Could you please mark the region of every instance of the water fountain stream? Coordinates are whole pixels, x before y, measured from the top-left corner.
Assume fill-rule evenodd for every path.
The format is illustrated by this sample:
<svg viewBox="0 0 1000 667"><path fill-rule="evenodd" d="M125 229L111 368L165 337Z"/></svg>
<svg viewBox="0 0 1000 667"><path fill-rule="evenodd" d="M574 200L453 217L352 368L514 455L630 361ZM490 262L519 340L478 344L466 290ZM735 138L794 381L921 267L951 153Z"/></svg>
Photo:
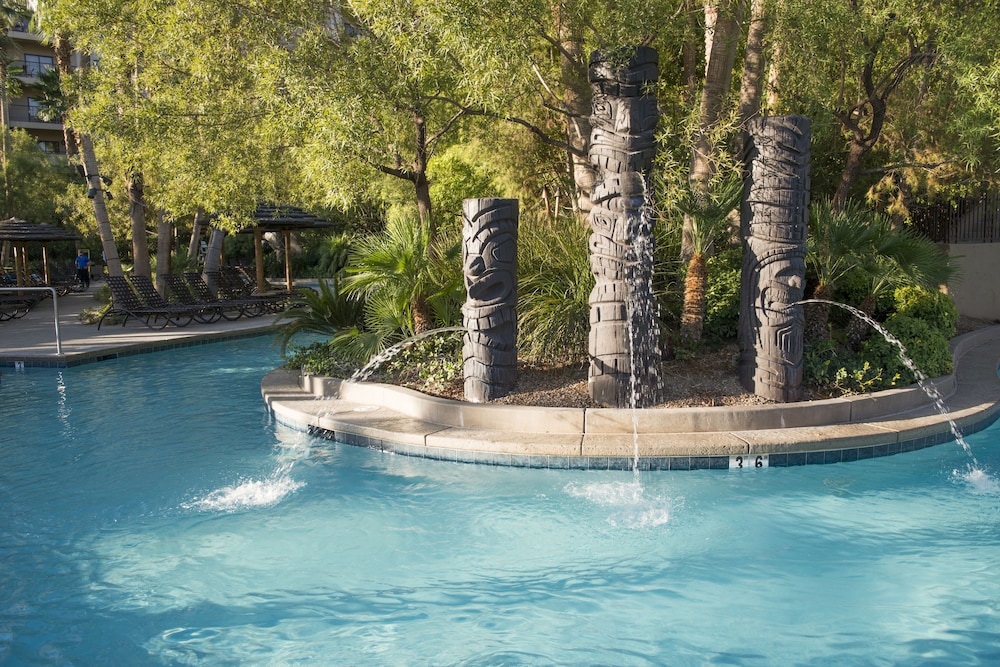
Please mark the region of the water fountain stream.
<svg viewBox="0 0 1000 667"><path fill-rule="evenodd" d="M936 386L928 382L928 378L924 372L920 370L909 356L903 343L895 337L878 322L864 311L849 305L833 301L821 299L806 299L797 303L801 304L820 303L837 307L849 312L863 321L874 329L896 348L900 361L913 373L918 385L927 396L931 399L939 413L947 419L952 434L957 442L968 456L971 462L966 473L966 478L975 483L989 483L992 479L981 467L966 439L955 421L951 416L943 397Z"/></svg>

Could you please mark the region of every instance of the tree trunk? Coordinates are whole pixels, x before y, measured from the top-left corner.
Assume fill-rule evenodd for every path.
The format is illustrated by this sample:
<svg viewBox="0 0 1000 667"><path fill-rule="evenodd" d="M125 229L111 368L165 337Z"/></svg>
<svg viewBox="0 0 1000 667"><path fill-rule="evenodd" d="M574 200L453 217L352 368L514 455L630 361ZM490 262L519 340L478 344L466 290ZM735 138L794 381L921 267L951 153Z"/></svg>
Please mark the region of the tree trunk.
<svg viewBox="0 0 1000 667"><path fill-rule="evenodd" d="M700 342L702 336L704 320L708 279L707 274L707 256L696 252L690 259L685 280L684 300L680 328L680 336L687 344Z"/></svg>
<svg viewBox="0 0 1000 667"><path fill-rule="evenodd" d="M779 38L773 42L771 46L767 75L767 97L764 106L768 114L776 114L778 106L780 102L780 76L782 56L783 50L782 43ZM774 17L776 21L781 12L783 0L777 0L774 7Z"/></svg>
<svg viewBox="0 0 1000 667"><path fill-rule="evenodd" d="M685 0L684 10L687 17L687 28L682 48L682 76L685 85L682 94L685 105L693 105L695 101L698 87L698 75L697 64L700 39L698 39L700 30L696 9L693 4L692 0Z"/></svg>
<svg viewBox="0 0 1000 667"><path fill-rule="evenodd" d="M804 314L805 318L804 333L805 340L811 342L822 342L830 340L829 321L831 307L830 303L810 303L804 305ZM812 298L830 301L834 293L834 286L826 283L820 283L816 287Z"/></svg>
<svg viewBox="0 0 1000 667"><path fill-rule="evenodd" d="M871 326L859 317L855 316L850 321L846 336L848 345L855 351L860 351L862 345L872 332ZM859 310L870 316L874 316L877 299L875 295L867 295L859 306Z"/></svg>
<svg viewBox="0 0 1000 667"><path fill-rule="evenodd" d="M110 276L124 276L106 206L104 192L100 178L99 169L91 138L87 135L81 135L79 143L83 160L84 168L89 190L93 192L93 208L102 244L103 256Z"/></svg>
<svg viewBox="0 0 1000 667"><path fill-rule="evenodd" d="M429 185L426 172L429 157L428 152L426 123L424 117L418 114L414 114L414 118L416 141L416 153L413 165L413 181L419 218L422 226L429 231L432 239L435 231L433 220Z"/></svg>
<svg viewBox="0 0 1000 667"><path fill-rule="evenodd" d="M60 77L61 87L68 81L72 73L71 56L71 48L69 42L57 31L52 41L55 58ZM72 166L73 158L79 153L75 135L70 126L65 113L64 112L61 119L64 139L66 147L67 159Z"/></svg>
<svg viewBox="0 0 1000 667"><path fill-rule="evenodd" d="M864 157L870 151L870 145L866 141L856 138L851 142L848 154L837 189L831 203L831 209L835 212L840 212L844 209L852 187L860 174Z"/></svg>
<svg viewBox="0 0 1000 667"><path fill-rule="evenodd" d="M752 0L743 72L741 83L738 121L741 128L745 125L746 121L760 113L760 109L763 85L764 61L763 55L764 49L764 40L768 30L768 18L766 14L765 0Z"/></svg>
<svg viewBox="0 0 1000 667"><path fill-rule="evenodd" d="M693 142L689 184L694 193L706 193L715 170L716 147L711 136L716 127L725 107L732 77L735 57L741 34L739 2L722 0L714 5L706 4L706 77L701 96L699 113ZM693 220L686 214L682 239L682 258L690 258L694 251L692 239ZM710 28L708 23L713 23L714 27Z"/></svg>
<svg viewBox="0 0 1000 667"><path fill-rule="evenodd" d="M204 212L199 208L195 215L192 225L192 230L188 250L188 256L189 260L197 259L199 255L202 231L204 224Z"/></svg>
<svg viewBox="0 0 1000 667"><path fill-rule="evenodd" d="M596 167L589 161L588 154L592 128L590 120L592 100L591 88L587 76L587 60L584 51L584 42L580 26L569 22L559 3L553 3L554 20L558 31L560 76L567 119L565 125L567 143L575 150L567 151L567 158L576 191L574 209L586 214L592 208L591 193L598 177Z"/></svg>
<svg viewBox="0 0 1000 667"><path fill-rule="evenodd" d="M0 140L0 171L2 171L3 187L3 210L2 215L3 219L11 217L11 209L8 167L10 144L8 84L8 54L5 48L0 48L0 132L3 136ZM3 36L6 37L6 29Z"/></svg>
<svg viewBox="0 0 1000 667"><path fill-rule="evenodd" d="M214 285L213 274L220 270L222 262L222 253L224 240L226 236L226 232L218 228L212 228L205 257L204 272L206 280L212 290L216 290L218 286Z"/></svg>
<svg viewBox="0 0 1000 667"><path fill-rule="evenodd" d="M152 276L145 219L144 186L142 173L133 173L128 176L127 191L130 206L129 213L131 228L133 259L133 274L146 277L151 279Z"/></svg>
<svg viewBox="0 0 1000 667"><path fill-rule="evenodd" d="M432 329L434 324L433 317L428 303L423 295L416 295L411 302L411 307L414 330L414 334L418 334L423 333Z"/></svg>
<svg viewBox="0 0 1000 667"><path fill-rule="evenodd" d="M167 295L167 288L164 276L171 273L171 261L173 226L162 210L157 213L157 259L156 282L157 289L165 298Z"/></svg>

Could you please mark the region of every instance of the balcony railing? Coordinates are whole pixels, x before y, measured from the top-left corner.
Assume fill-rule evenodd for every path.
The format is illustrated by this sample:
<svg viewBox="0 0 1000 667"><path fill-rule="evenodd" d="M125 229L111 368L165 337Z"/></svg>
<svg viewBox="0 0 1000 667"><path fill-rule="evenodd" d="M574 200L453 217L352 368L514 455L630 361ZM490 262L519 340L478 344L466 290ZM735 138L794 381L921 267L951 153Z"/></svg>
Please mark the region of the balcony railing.
<svg viewBox="0 0 1000 667"><path fill-rule="evenodd" d="M45 117L45 111L39 107L26 104L16 104L10 104L8 114L10 123L22 123L27 122L51 124L55 126L61 126L61 120L57 118L51 120Z"/></svg>

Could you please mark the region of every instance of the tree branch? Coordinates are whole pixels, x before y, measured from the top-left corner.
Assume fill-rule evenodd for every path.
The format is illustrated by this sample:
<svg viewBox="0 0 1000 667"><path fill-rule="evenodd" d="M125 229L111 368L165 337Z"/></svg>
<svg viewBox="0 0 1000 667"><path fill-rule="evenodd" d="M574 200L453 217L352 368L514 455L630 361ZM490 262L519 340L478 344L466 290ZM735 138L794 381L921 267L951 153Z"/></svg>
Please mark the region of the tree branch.
<svg viewBox="0 0 1000 667"><path fill-rule="evenodd" d="M579 157L586 157L587 153L564 141L553 139L542 129L524 119L500 114L483 109L467 107L455 100L440 96L428 98L450 104L461 110L464 115L486 117L500 120L522 126L535 135L545 144L559 148Z"/></svg>

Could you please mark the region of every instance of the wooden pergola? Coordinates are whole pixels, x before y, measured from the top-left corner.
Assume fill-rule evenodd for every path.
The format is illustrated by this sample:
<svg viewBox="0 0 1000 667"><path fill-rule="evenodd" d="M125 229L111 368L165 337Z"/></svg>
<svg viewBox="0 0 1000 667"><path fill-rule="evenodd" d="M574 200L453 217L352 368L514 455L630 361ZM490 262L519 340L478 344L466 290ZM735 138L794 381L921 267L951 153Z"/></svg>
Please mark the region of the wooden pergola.
<svg viewBox="0 0 1000 667"><path fill-rule="evenodd" d="M32 223L16 218L11 218L7 220L0 221L0 242L8 241L12 244L14 256L14 269L18 287L30 285L28 270L27 251L28 244L34 242L41 243L44 280L46 284L51 284L47 247L48 242L59 241L81 241L81 236L50 224L42 223Z"/></svg>
<svg viewBox="0 0 1000 667"><path fill-rule="evenodd" d="M263 293L267 288L267 282L264 275L263 252L263 237L266 232L281 232L285 257L285 280L287 289L292 290L294 286L291 268L291 237L293 232L311 229L333 228L335 225L331 222L293 206L281 205L260 204L254 214L255 225L250 229L243 230L241 233L253 232L257 289Z"/></svg>

